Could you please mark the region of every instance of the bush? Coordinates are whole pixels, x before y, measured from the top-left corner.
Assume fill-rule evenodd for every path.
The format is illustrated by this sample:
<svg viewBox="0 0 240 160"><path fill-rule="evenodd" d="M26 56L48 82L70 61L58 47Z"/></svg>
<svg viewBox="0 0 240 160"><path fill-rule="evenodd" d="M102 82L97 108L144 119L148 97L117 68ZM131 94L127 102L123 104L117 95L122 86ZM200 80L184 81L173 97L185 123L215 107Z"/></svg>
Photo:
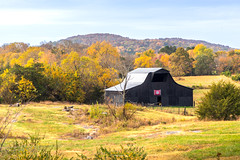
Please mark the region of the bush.
<svg viewBox="0 0 240 160"><path fill-rule="evenodd" d="M101 118L103 116L102 113L103 111L100 107L98 103L96 105L92 105L89 111L90 117L93 118Z"/></svg>
<svg viewBox="0 0 240 160"><path fill-rule="evenodd" d="M127 102L128 103L126 103L122 106L117 108L116 113L116 115L120 121L123 120L127 121L131 119L132 119L135 114L137 110L137 107L136 106L132 104Z"/></svg>
<svg viewBox="0 0 240 160"><path fill-rule="evenodd" d="M224 71L226 72L222 72L221 75L223 75L227 77L231 77L231 72L229 71Z"/></svg>
<svg viewBox="0 0 240 160"><path fill-rule="evenodd" d="M147 154L141 146L141 148L137 147L132 146L134 145L130 145L127 147L123 147L122 145L120 150L114 150L102 147L99 148L95 154L93 159L103 160L107 159L108 160L115 160L119 159L126 160L144 160L146 158ZM81 155L78 156L83 160L88 160L91 159L86 156L81 154Z"/></svg>
<svg viewBox="0 0 240 160"><path fill-rule="evenodd" d="M206 87L202 86L202 84L198 85L192 85L192 88L195 89L208 89L210 87Z"/></svg>
<svg viewBox="0 0 240 160"><path fill-rule="evenodd" d="M236 74L236 75L231 77L232 79L232 80L236 81L240 81L240 74Z"/></svg>
<svg viewBox="0 0 240 160"><path fill-rule="evenodd" d="M209 92L205 94L205 95L202 99L202 101L196 111L197 115L198 115L199 119L222 120L235 120L238 118L236 117L240 115L240 89L233 84L229 82L220 81L220 82L212 84Z"/></svg>
<svg viewBox="0 0 240 160"><path fill-rule="evenodd" d="M53 160L60 160L64 159L64 157L60 152L59 154L58 145L56 141L56 150L54 151L53 148L54 147L43 145L41 143L42 138L38 136L30 136L30 138L29 140L25 139L20 141L17 141L17 140L11 143L6 147L1 150L0 155L1 159L11 160L15 159L22 160L28 160L32 159L37 160L46 160L44 159ZM52 153L53 151L55 152L53 153Z"/></svg>

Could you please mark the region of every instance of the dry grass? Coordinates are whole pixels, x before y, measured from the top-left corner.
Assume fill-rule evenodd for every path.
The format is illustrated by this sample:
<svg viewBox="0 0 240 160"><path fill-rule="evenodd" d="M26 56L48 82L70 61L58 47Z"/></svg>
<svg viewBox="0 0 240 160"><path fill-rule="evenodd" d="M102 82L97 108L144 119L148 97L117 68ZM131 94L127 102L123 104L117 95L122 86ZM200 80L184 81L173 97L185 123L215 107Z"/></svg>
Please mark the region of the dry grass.
<svg viewBox="0 0 240 160"><path fill-rule="evenodd" d="M235 85L240 87L240 83L238 82L233 81L232 79L222 75L211 75L206 76L191 76L177 77L173 77L176 82L181 85L189 87L197 86L201 86L206 89L194 89L193 94L193 99L195 102L196 107L198 105L200 101L202 96L204 96L204 92L205 93L210 89L207 89L211 84L215 82L215 83L222 80L225 81L230 81L230 82L235 84Z"/></svg>
<svg viewBox="0 0 240 160"><path fill-rule="evenodd" d="M130 123L133 127L126 130L115 130L108 132L108 130L103 134L91 140L83 139L88 134L88 130L82 130L82 125L74 124L72 113L61 111L66 104L56 103L58 104L46 103L41 104L33 103L26 106L19 118L18 122L14 123L14 134L19 136L34 133L37 131L46 137L44 141L51 144L55 144L55 140L58 138L60 149L70 157L77 155L74 153L83 153L91 156L99 146L111 148L117 148L121 145L134 144L139 147L143 146L148 154L148 159L177 159L198 159L214 157L216 150L220 152L225 156L235 157L240 158L237 154L238 149L239 135L240 131L239 129L240 121L230 121L210 122L198 121L195 116L186 116L162 112L158 110L146 109L141 111L137 111L136 118L142 119L141 123L147 123L142 126L134 128L135 125L141 121ZM89 108L92 106L82 105L74 106L74 108ZM6 106L0 106L0 110L4 111ZM227 151L228 146L232 148L231 151ZM148 125L149 122L156 125ZM199 133L192 132L194 131L199 131ZM221 146L221 148L216 148L217 146Z"/></svg>

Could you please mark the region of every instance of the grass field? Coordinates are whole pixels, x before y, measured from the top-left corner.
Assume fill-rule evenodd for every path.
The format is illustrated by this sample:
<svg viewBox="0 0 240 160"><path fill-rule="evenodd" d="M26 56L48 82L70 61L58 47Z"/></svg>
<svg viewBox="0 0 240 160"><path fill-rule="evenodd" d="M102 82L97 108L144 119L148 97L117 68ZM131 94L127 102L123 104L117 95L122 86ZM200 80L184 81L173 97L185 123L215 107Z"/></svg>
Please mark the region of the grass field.
<svg viewBox="0 0 240 160"><path fill-rule="evenodd" d="M5 145L7 145L16 137L24 138L31 134L36 134L45 135L44 144L54 145L57 139L61 151L68 157L76 157L76 153L83 153L91 157L99 146L110 148L118 148L122 145L132 144L136 146L143 147L148 154L147 158L150 160L155 159L161 159L165 160L177 159L181 160L186 159L217 159L217 154L221 153L221 159L226 159L235 160L240 159L240 120L234 121L199 121L194 114L195 108L187 108L188 113L194 113L189 116L182 115L183 109L166 107L160 108L147 108L137 111L136 116L137 118L149 123L149 125L142 126L139 128L132 128L120 129L110 133L100 134L92 139L81 138L76 136L71 136L77 131L86 132L98 131L99 127L90 121L86 122L80 122L76 123L76 117L71 113L63 111L64 106L69 106L73 105L75 109L83 109L90 108L93 106L73 104L63 103L41 102L43 103L31 103L25 106L18 119L14 124L11 135L12 138L7 139ZM183 77L177 82L184 85L189 84L188 86L197 85L201 84L206 86L210 84L215 80L226 79L222 76L204 76L202 77ZM198 89L194 91L194 98L197 102L208 89ZM0 105L0 117L3 117L6 113L8 105ZM11 110L17 110L18 108L12 107Z"/></svg>
<svg viewBox="0 0 240 160"><path fill-rule="evenodd" d="M217 82L222 80L225 81L230 81L230 82L235 84L235 85L240 87L240 83L233 81L232 79L222 75L216 75L214 76L194 76L178 77L174 77L174 79L178 84L183 85L189 87L197 86L201 86L204 88L202 89L194 89L193 94L193 100L195 101L196 105L200 102L202 95L203 97L205 92L206 93L209 89L209 87L212 83Z"/></svg>

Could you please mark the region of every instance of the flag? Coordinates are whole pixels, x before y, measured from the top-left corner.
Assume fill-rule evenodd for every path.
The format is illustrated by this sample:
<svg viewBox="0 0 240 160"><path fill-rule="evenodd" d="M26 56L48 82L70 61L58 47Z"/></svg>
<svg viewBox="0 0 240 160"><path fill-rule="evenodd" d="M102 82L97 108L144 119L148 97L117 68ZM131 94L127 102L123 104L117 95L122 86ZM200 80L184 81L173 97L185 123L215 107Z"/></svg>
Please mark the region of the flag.
<svg viewBox="0 0 240 160"><path fill-rule="evenodd" d="M154 90L154 95L161 95L161 90Z"/></svg>

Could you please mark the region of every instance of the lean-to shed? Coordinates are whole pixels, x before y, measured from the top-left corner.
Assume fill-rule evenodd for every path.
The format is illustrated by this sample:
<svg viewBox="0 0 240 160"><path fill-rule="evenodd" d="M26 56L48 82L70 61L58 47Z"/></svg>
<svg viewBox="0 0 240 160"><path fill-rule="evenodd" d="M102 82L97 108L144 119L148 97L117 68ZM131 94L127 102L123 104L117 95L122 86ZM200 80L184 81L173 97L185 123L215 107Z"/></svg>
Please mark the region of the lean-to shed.
<svg viewBox="0 0 240 160"><path fill-rule="evenodd" d="M183 86L176 83L173 79L168 70L160 68L137 68L129 73L123 82L115 86L109 88L105 90L105 98L110 100L113 104L120 104L123 102L123 98L122 94L125 90L125 102L129 102L143 104L148 105L152 104L157 105L161 104L163 106L193 106L193 89L188 87Z"/></svg>

